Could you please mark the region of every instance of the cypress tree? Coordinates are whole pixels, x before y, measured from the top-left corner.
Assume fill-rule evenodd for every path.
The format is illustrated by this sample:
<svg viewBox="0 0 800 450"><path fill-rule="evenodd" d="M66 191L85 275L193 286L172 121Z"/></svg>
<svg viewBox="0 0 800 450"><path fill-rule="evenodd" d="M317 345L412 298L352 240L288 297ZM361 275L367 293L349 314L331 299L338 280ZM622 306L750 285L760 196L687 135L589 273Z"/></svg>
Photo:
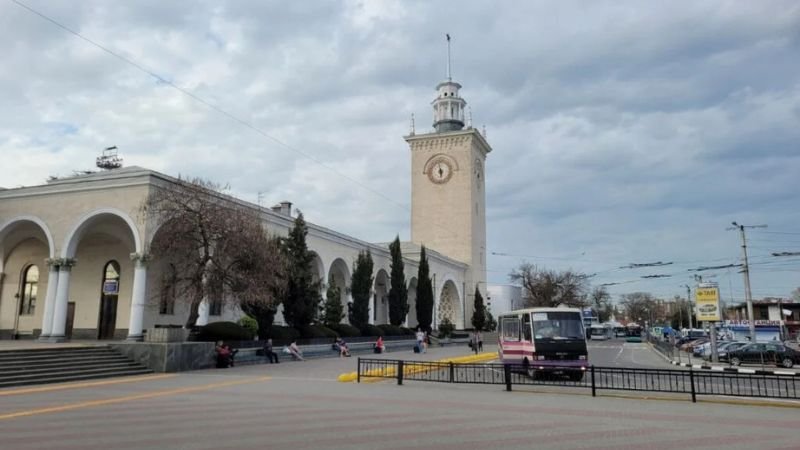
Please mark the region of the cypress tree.
<svg viewBox="0 0 800 450"><path fill-rule="evenodd" d="M331 277L326 293L326 300L324 304L323 321L326 326L338 325L344 317L344 308L341 302L341 289L335 285L335 280Z"/></svg>
<svg viewBox="0 0 800 450"><path fill-rule="evenodd" d="M432 331L433 311L434 303L432 282L430 278L428 261L426 255L425 246L421 247L420 257L418 273L416 307L417 321L421 329L428 332Z"/></svg>
<svg viewBox="0 0 800 450"><path fill-rule="evenodd" d="M389 308L389 320L391 325L397 326L401 326L404 322L409 309L408 300L408 294L404 272L404 264L402 260L402 256L399 235L389 246L391 256L391 270L390 281L391 287L388 294Z"/></svg>
<svg viewBox="0 0 800 450"><path fill-rule="evenodd" d="M361 330L369 323L369 309L370 297L373 281L373 262L369 250L368 250L359 252L358 256L353 268L353 273L351 277L351 294L353 299L352 312L350 319L351 325Z"/></svg>
<svg viewBox="0 0 800 450"><path fill-rule="evenodd" d="M319 291L319 282L313 282L312 267L314 256L308 249L306 242L307 226L301 212L295 220L294 226L288 237L284 239L282 248L287 258L288 266L288 273L283 315L287 323L296 328L302 327L310 324L316 319L321 298Z"/></svg>
<svg viewBox="0 0 800 450"><path fill-rule="evenodd" d="M476 286L474 298L474 310L471 321L474 329L477 331L481 331L485 330L486 326L486 309L483 300L482 296L477 286Z"/></svg>

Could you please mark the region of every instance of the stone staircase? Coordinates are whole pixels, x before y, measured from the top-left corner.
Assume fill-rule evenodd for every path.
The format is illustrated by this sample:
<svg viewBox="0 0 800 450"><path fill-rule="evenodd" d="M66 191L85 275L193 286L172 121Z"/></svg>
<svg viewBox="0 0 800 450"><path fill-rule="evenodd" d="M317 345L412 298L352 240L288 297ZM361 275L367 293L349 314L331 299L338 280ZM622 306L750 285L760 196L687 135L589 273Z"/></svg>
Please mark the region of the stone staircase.
<svg viewBox="0 0 800 450"><path fill-rule="evenodd" d="M106 346L89 346L85 347L75 347L7 350L0 351L0 388L38 384L78 381L92 379L153 373L150 369L118 353Z"/></svg>

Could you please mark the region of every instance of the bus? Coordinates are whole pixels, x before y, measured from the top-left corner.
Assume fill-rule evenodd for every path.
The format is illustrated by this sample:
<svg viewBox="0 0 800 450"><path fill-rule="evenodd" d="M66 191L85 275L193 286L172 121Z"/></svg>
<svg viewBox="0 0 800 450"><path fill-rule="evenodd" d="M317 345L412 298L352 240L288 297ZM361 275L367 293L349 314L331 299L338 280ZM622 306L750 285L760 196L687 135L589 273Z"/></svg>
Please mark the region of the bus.
<svg viewBox="0 0 800 450"><path fill-rule="evenodd" d="M585 332L580 308L532 308L517 310L502 314L498 318L499 358L505 364L510 364L520 368L527 374L536 376L537 372L566 375L572 380L577 381L581 380L589 364Z"/></svg>
<svg viewBox="0 0 800 450"><path fill-rule="evenodd" d="M614 338L614 329L612 325L605 323L607 324L594 324L589 328L588 333L591 340L606 340Z"/></svg>

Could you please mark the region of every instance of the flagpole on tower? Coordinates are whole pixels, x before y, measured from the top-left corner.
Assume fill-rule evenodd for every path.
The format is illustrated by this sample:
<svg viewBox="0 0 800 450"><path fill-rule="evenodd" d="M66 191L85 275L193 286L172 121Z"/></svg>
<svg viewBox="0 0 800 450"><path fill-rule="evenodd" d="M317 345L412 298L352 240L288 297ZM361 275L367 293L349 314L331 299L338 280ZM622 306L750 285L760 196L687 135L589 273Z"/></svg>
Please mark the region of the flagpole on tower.
<svg viewBox="0 0 800 450"><path fill-rule="evenodd" d="M451 53L450 44L451 38L449 34L449 33L446 34L447 44L447 77L448 81L452 81L451 74Z"/></svg>

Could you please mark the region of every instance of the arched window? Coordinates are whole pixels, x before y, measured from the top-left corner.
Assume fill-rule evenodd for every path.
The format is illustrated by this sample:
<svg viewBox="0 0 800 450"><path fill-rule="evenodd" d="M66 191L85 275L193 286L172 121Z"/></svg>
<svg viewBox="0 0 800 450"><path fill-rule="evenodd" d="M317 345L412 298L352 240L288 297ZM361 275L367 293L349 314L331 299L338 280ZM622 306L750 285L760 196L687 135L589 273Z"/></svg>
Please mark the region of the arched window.
<svg viewBox="0 0 800 450"><path fill-rule="evenodd" d="M163 315L170 315L174 314L174 309L177 284L177 272L176 267L172 263L165 272L162 279L162 288L159 309L159 313Z"/></svg>
<svg viewBox="0 0 800 450"><path fill-rule="evenodd" d="M35 265L31 265L24 269L21 287L20 315L33 315L35 311L35 307L37 296L39 276L39 268Z"/></svg>
<svg viewBox="0 0 800 450"><path fill-rule="evenodd" d="M119 295L120 268L119 263L113 260L107 263L104 268L104 275L102 287L102 293L105 295Z"/></svg>

